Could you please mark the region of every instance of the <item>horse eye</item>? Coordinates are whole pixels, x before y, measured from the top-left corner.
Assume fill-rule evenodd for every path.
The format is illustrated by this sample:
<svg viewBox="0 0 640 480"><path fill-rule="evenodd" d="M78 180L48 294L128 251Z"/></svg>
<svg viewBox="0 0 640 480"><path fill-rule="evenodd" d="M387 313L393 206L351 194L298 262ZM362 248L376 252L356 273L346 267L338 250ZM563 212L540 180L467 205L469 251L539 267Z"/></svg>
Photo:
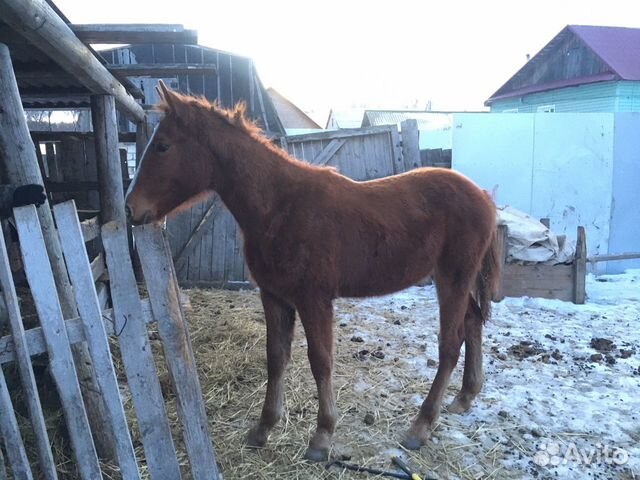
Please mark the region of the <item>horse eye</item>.
<svg viewBox="0 0 640 480"><path fill-rule="evenodd" d="M169 149L169 145L164 144L162 143L158 143L156 146L156 151L160 153L164 153L165 152Z"/></svg>

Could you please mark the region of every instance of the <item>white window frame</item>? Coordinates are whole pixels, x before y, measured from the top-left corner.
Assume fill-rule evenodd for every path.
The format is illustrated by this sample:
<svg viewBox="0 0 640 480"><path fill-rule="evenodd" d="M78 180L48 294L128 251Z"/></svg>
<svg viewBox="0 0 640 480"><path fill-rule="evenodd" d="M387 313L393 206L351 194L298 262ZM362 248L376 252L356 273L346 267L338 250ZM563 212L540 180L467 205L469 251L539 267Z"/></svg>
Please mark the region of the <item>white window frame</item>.
<svg viewBox="0 0 640 480"><path fill-rule="evenodd" d="M555 113L556 109L556 105L554 104L549 104L545 105L541 105L537 107L537 113Z"/></svg>

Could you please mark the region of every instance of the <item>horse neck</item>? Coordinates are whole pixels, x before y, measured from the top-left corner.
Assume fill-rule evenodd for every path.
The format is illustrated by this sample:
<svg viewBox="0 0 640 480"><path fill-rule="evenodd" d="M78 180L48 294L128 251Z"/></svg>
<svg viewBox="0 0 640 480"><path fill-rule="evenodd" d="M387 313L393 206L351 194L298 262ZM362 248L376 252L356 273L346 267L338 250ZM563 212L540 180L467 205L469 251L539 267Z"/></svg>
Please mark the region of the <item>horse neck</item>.
<svg viewBox="0 0 640 480"><path fill-rule="evenodd" d="M220 159L219 179L215 180L214 190L220 195L221 199L233 215L245 234L252 230L267 227L272 213L285 193L282 187L296 180L296 176L303 176L303 171L296 172L296 168L291 161L286 158L284 154L239 131L236 138L229 137L224 153L218 155Z"/></svg>

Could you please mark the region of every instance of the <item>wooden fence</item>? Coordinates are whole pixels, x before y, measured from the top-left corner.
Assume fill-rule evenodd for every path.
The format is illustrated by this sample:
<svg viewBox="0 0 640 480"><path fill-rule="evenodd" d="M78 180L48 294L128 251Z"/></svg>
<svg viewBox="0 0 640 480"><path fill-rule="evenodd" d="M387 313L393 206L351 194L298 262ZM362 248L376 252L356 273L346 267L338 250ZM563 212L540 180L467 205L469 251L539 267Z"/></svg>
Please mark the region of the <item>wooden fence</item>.
<svg viewBox="0 0 640 480"><path fill-rule="evenodd" d="M339 172L356 180L368 180L405 172L421 165L418 137L417 123L411 120L403 122L400 133L395 125L328 131L284 137L280 139L280 146L296 158L317 165L335 166ZM167 222L167 228L179 282L184 286L223 287L230 288L248 286L249 274L245 266L242 250L242 238L234 219L217 197L207 202L193 207Z"/></svg>
<svg viewBox="0 0 640 480"><path fill-rule="evenodd" d="M218 472L186 323L179 300L179 292L166 238L159 227L138 227L134 232L150 300L140 299L130 258L126 230L116 222L109 222L99 230L104 245L113 307L106 310L107 294L96 289L94 281L105 273L89 261L84 244L99 233L95 222L80 223L73 201L54 206L54 211L62 248L76 302L78 317L64 319L36 209L32 205L14 210L25 272L41 326L25 330L23 325L4 240L0 234L0 284L11 334L0 338L0 366L14 361L20 374L20 385L25 394L32 435L36 444L37 458L28 458L6 380L0 367L0 437L4 442L8 465L0 458L0 478L6 478L6 466L16 479L46 478L56 480L57 474L31 362L33 355L48 353L49 367L60 398L79 478L89 480L102 478L94 439L106 432L91 431L71 350L72 345L87 342L98 384L106 409L106 424L102 426L114 439L115 460L126 480L140 478L140 459L133 450L130 432L108 343L108 335L116 335L142 442L147 469L152 479L180 479L185 472L181 472L150 344L146 324L156 322L177 403L186 454L190 464L189 479L220 479ZM39 471L32 471L33 465L39 465Z"/></svg>

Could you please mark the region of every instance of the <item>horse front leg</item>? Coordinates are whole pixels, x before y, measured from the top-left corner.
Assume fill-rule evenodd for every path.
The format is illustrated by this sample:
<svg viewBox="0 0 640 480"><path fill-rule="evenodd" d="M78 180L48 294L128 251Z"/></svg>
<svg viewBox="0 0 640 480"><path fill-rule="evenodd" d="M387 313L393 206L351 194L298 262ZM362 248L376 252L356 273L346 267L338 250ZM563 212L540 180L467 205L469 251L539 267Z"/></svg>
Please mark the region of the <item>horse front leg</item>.
<svg viewBox="0 0 640 480"><path fill-rule="evenodd" d="M247 445L251 447L262 447L267 441L270 431L281 418L284 410L284 375L291 353L291 345L293 337L295 321L295 310L283 301L267 292L261 289L261 297L265 314L267 333L267 361L268 379L266 393L260 420L249 432L247 438Z"/></svg>
<svg viewBox="0 0 640 480"><path fill-rule="evenodd" d="M333 308L331 300L313 300L297 306L307 339L309 363L317 385L319 404L317 420L317 429L310 441L309 446L305 454L306 459L317 462L324 461L328 459L332 438L335 428L337 418L335 398L332 379L334 342L333 321Z"/></svg>

